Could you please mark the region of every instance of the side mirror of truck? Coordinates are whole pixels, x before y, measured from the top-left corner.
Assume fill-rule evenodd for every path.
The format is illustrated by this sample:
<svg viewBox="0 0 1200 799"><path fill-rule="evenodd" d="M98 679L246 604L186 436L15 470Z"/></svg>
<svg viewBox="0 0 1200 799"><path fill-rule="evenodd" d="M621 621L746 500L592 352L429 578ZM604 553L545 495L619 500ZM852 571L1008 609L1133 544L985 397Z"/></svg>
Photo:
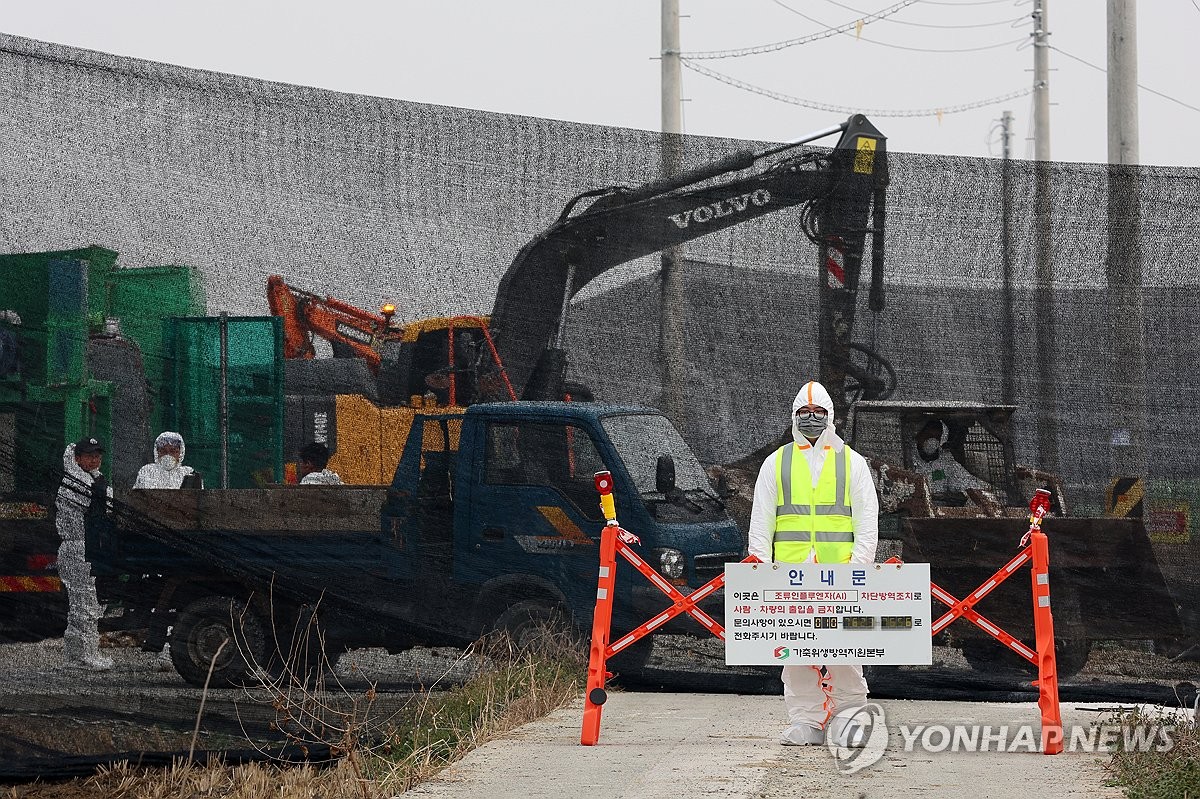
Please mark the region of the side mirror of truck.
<svg viewBox="0 0 1200 799"><path fill-rule="evenodd" d="M676 479L675 466L672 455L667 454L658 456L656 464L656 490L665 496L672 494L676 488Z"/></svg>

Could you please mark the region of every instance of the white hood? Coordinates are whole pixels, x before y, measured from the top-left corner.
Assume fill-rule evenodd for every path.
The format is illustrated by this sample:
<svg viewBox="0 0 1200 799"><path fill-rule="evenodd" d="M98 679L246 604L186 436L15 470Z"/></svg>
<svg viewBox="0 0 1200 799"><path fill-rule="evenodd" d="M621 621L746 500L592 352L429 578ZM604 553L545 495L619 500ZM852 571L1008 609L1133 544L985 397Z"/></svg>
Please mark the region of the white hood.
<svg viewBox="0 0 1200 799"><path fill-rule="evenodd" d="M827 412L825 429L815 443L816 447L830 447L836 451L840 451L844 444L843 440L835 432L834 408L831 396L822 384L811 380L801 388L793 401L791 427L794 440L802 446L808 445L810 441L797 431L795 421L795 413L799 408L809 405L816 405L824 408Z"/></svg>
<svg viewBox="0 0 1200 799"><path fill-rule="evenodd" d="M156 460L158 455L158 448L164 443L178 443L180 450L179 461L181 466L184 461L186 452L186 446L182 435L176 432L170 431L164 431L158 435L155 440L152 455L152 461Z"/></svg>

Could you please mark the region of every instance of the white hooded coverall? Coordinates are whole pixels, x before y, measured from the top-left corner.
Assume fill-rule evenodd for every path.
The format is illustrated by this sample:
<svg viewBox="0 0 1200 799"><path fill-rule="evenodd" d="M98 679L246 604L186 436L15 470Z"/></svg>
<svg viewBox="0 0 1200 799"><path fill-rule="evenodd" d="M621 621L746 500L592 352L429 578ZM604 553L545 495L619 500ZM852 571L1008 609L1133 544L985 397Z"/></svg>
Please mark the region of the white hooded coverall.
<svg viewBox="0 0 1200 799"><path fill-rule="evenodd" d="M141 489L178 489L182 487L184 478L194 473L192 467L182 465L186 450L184 440L178 432L165 431L156 438L153 451L154 461L140 468L133 488ZM159 456L159 448L164 445L177 444L180 452L177 462L172 456Z"/></svg>
<svg viewBox="0 0 1200 799"><path fill-rule="evenodd" d="M327 468L320 471L312 472L304 476L300 481L300 485L342 485L343 482L338 474Z"/></svg>
<svg viewBox="0 0 1200 799"><path fill-rule="evenodd" d="M64 633L64 658L68 664L95 669L110 668L113 662L99 653L98 621L102 613L96 594L95 581L85 555L85 515L90 502L92 485L100 472L86 472L75 460L75 444L69 444L63 454L64 477L56 498L56 528L61 540L57 561L59 575L68 595L67 627Z"/></svg>
<svg viewBox="0 0 1200 799"><path fill-rule="evenodd" d="M829 666L783 666L782 677L785 704L791 725L806 725L822 730L834 713L865 705L867 695L867 685L860 665L833 665ZM827 391L820 383L810 382L803 386L793 402L792 411L793 444L806 458L815 488L828 453L839 453L846 444L835 432L833 402ZM849 464L854 541L850 563L874 563L878 538L878 499L868 464L862 456L850 449ZM749 532L749 552L765 562L772 562L777 502L776 467L779 450L764 461L756 482ZM827 411L825 428L813 444L797 431L795 421L795 410L808 405L818 405Z"/></svg>

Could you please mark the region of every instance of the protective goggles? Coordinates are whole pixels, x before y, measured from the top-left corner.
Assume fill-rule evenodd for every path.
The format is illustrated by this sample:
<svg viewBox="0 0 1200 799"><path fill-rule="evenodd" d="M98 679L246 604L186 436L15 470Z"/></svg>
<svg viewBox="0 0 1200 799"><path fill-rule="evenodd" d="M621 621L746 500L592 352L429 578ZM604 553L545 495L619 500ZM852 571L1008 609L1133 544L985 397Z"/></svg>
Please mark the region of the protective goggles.
<svg viewBox="0 0 1200 799"><path fill-rule="evenodd" d="M802 407L796 411L795 416L802 419L809 418L825 418L827 415L827 409L820 407Z"/></svg>

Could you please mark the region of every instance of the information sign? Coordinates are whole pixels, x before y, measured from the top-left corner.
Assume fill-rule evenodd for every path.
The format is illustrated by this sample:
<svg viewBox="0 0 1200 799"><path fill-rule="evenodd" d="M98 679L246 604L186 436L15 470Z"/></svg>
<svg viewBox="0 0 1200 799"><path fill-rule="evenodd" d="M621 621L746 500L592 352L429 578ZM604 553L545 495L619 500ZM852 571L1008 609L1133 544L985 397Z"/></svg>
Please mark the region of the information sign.
<svg viewBox="0 0 1200 799"><path fill-rule="evenodd" d="M930 572L928 564L849 564L731 563L726 565L725 605L726 663L730 665L810 665L833 664L893 665L929 665L932 661L932 641L930 631Z"/></svg>

